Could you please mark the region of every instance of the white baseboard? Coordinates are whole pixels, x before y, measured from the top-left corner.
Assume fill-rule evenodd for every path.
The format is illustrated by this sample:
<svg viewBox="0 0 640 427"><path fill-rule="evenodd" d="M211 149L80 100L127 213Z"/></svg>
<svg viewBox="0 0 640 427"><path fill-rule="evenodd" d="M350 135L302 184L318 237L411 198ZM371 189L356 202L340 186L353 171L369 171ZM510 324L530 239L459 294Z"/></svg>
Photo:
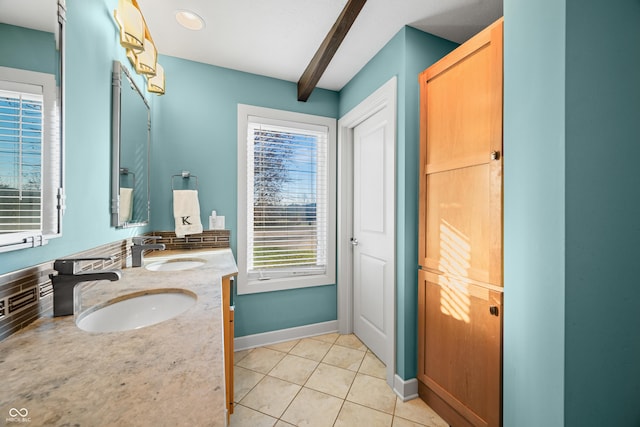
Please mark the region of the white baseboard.
<svg viewBox="0 0 640 427"><path fill-rule="evenodd" d="M338 320L323 322L291 328L251 335L234 338L234 350L237 351L294 340L314 336L330 333L334 333L338 331Z"/></svg>
<svg viewBox="0 0 640 427"><path fill-rule="evenodd" d="M408 380L404 380L396 374L394 378L394 392L404 401L411 400L418 397L418 382L416 378L412 378Z"/></svg>

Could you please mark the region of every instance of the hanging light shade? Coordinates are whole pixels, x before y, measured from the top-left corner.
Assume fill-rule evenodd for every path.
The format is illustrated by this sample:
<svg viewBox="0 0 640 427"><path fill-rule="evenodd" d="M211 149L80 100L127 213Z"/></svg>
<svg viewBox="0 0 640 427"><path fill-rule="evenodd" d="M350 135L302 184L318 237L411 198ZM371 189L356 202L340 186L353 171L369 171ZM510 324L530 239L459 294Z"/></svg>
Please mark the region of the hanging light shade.
<svg viewBox="0 0 640 427"><path fill-rule="evenodd" d="M159 95L163 95L165 92L165 80L164 69L160 64L156 64L156 76L149 76L147 80L147 90L152 93L158 94Z"/></svg>
<svg viewBox="0 0 640 427"><path fill-rule="evenodd" d="M136 57L135 68L136 72L140 74L144 74L148 76L153 76L156 74L157 56L157 50L152 40L145 34L144 43L144 49L141 53L136 53Z"/></svg>
<svg viewBox="0 0 640 427"><path fill-rule="evenodd" d="M118 8L114 11L114 15L120 29L120 45L135 52L141 52L144 48L145 25L143 16L138 8L129 0L119 0L118 4Z"/></svg>

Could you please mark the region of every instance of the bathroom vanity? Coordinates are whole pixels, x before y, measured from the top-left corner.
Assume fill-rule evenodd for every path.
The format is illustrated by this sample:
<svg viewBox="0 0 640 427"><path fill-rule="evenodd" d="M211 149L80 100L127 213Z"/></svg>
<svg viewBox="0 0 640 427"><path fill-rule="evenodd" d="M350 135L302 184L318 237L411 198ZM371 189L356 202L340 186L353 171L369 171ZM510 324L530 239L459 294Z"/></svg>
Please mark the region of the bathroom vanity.
<svg viewBox="0 0 640 427"><path fill-rule="evenodd" d="M114 282L97 282L76 286L76 316L42 318L0 343L0 365L2 369L3 385L0 389L0 411L4 416L14 408L36 425L179 425L226 426L230 402L224 394L229 391L232 398L233 314L229 303L232 279L238 272L231 249L216 250L166 251L147 256L143 267L122 269L122 279ZM79 328L75 323L85 312L112 300L148 291L163 292L172 289L196 296L195 304L175 317L143 328L113 332L88 332ZM170 262L181 259L200 260L184 269ZM157 265L155 270L147 269L152 264ZM232 384L225 385L225 378Z"/></svg>

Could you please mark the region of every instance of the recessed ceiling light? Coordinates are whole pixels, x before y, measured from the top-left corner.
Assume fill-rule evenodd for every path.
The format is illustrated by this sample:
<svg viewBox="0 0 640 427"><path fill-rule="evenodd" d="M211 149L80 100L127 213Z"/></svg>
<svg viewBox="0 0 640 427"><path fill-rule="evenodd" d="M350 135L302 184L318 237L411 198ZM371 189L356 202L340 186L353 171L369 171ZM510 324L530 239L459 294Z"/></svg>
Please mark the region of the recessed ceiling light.
<svg viewBox="0 0 640 427"><path fill-rule="evenodd" d="M185 10L178 10L175 15L178 23L184 27L191 30L199 30L203 28L205 24L203 19L198 15L193 12Z"/></svg>

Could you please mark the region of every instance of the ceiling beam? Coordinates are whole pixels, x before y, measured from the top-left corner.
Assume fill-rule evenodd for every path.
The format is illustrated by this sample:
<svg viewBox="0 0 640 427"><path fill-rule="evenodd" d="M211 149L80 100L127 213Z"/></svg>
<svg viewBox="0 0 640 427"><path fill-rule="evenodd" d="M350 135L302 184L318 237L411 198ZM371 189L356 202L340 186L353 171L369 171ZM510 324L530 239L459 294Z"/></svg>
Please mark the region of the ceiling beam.
<svg viewBox="0 0 640 427"><path fill-rule="evenodd" d="M298 101L306 102L311 94L352 25L366 2L366 0L348 0L340 15L330 30L302 75L297 84L298 90Z"/></svg>

